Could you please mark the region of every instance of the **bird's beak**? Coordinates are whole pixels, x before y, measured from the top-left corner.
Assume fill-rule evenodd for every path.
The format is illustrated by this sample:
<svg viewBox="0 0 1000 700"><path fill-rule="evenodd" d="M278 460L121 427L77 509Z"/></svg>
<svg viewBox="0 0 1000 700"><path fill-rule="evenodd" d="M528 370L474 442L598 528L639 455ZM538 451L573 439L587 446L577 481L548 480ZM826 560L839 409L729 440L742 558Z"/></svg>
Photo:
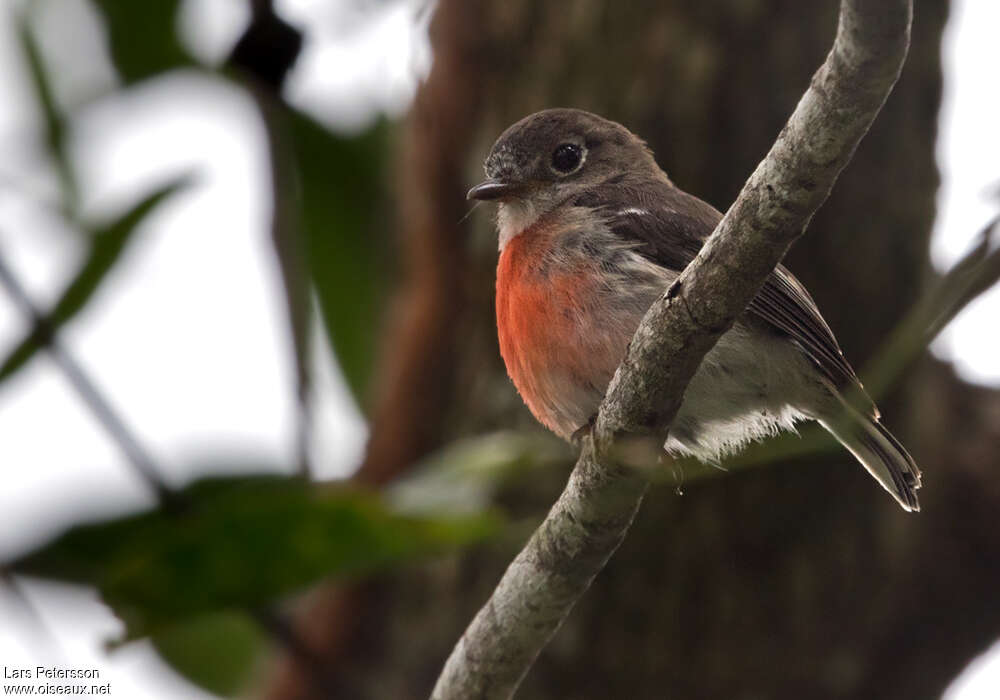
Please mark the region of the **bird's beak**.
<svg viewBox="0 0 1000 700"><path fill-rule="evenodd" d="M467 194L467 199L474 200L488 201L505 199L515 196L524 191L525 185L518 183L511 183L496 179L489 179L471 188Z"/></svg>

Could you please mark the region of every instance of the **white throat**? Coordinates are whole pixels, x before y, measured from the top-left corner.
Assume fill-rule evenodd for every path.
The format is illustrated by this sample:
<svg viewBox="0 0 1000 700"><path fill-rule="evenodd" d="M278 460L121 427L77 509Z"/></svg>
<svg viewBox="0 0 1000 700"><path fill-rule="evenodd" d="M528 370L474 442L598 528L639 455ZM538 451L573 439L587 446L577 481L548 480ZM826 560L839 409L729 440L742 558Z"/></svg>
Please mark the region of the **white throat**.
<svg viewBox="0 0 1000 700"><path fill-rule="evenodd" d="M497 213L498 244L499 250L503 251L508 242L534 224L538 219L540 215L535 206L529 202L522 200L514 200L499 203Z"/></svg>

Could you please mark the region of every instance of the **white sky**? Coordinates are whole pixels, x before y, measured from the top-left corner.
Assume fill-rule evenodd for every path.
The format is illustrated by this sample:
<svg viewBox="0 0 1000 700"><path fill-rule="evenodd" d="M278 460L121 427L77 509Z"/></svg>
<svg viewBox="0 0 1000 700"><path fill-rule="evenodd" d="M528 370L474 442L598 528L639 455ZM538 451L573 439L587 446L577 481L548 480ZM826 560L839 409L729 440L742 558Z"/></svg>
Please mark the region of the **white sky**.
<svg viewBox="0 0 1000 700"><path fill-rule="evenodd" d="M186 74L137 89L87 109L74 129L73 149L80 164L85 210L107 214L127 205L140 193L177 173L194 169L199 181L151 216L121 264L63 338L177 483L193 477L192 465L234 452L263 465L294 463L293 377L278 278L266 230L266 183L259 131L252 107L240 92L217 81ZM0 491L0 561L80 518L80 503L88 504L90 516L131 509L149 501L141 484L48 360L40 359L0 388L0 465L4 466L5 488ZM285 0L277 5L296 23L319 28L288 82L288 96L328 121L356 130L376 111L402 114L431 58L421 30L412 28L413 2L392 3L374 20L344 4L311 0ZM995 88L994 38L1000 22L1000 4L992 0L954 0L953 21L946 38L947 86L939 154L944 177L933 259L943 268L959 256L992 211L983 193L1000 179L1000 91ZM52 176L37 164L30 129L36 118L29 86L24 85L12 19L15 0L0 0L0 153L0 248L41 303L49 302L78 263L82 250L39 202L52 200ZM0 641L0 665L61 664L98 667L113 684L114 697L144 700L205 697L165 667L145 643L132 644L108 656L102 644L121 627L89 589L31 581L26 588L55 638L55 645L35 638L20 620L15 603L0 594ZM312 450L322 474L348 473L362 453L366 432L339 376L319 361L318 432ZM994 292L963 314L934 347L969 377L1000 385L999 340L988 334L1000 312L1000 292ZM181 22L194 52L212 62L221 59L246 20L245 0L187 0ZM82 0L59 0L74 13L73 31L49 49L81 94L107 83L111 69L72 60L75 51L92 54L98 44ZM1000 650L972 666L948 693L947 700L995 699L1000 688ZM24 322L0 293L0 356L25 332Z"/></svg>
<svg viewBox="0 0 1000 700"><path fill-rule="evenodd" d="M932 258L940 269L946 269L969 248L972 237L997 213L1000 202L1000 84L996 51L996 31L1000 24L1000 4L994 0L953 0L953 15L944 39L945 87L937 151L943 179L938 198L939 213L932 246ZM960 374L973 381L1000 386L1000 336L996 332L996 320L1000 315L1000 285L977 300L955 320L932 346L936 353L953 361Z"/></svg>

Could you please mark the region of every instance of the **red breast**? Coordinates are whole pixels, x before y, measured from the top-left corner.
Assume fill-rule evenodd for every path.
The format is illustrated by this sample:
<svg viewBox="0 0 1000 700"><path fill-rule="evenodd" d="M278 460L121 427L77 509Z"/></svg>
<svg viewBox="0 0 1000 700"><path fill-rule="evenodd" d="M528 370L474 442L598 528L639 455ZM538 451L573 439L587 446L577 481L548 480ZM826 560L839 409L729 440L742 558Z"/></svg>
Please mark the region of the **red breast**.
<svg viewBox="0 0 1000 700"><path fill-rule="evenodd" d="M500 349L509 374L525 402L538 420L557 433L563 434L567 429L557 407L569 398L575 385L587 383L589 373L586 342L581 333L581 321L588 312L598 280L594 263L585 259L545 264L558 240L558 226L539 223L509 241L501 253L498 265L496 289L497 320Z"/></svg>

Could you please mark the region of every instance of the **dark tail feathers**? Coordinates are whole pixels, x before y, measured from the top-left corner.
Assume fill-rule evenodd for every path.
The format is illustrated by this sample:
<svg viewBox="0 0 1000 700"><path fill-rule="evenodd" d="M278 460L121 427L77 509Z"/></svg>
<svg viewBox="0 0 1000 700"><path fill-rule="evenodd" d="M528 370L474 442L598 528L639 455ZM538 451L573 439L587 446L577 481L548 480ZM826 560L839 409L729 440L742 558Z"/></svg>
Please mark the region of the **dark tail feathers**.
<svg viewBox="0 0 1000 700"><path fill-rule="evenodd" d="M839 440L859 461L866 469L899 503L906 511L920 511L916 491L921 485L921 474L913 459L901 444L876 418L867 416L850 407L841 399L843 405L847 410L847 415L836 421L819 420L821 424Z"/></svg>

